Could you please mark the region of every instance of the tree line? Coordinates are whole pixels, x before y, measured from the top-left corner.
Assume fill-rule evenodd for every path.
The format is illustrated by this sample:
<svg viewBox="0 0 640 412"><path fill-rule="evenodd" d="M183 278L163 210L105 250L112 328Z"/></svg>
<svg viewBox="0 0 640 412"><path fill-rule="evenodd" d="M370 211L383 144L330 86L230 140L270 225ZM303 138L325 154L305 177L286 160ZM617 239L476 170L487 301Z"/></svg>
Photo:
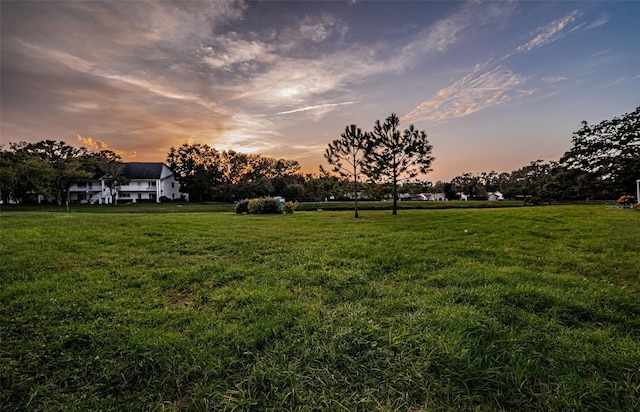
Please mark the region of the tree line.
<svg viewBox="0 0 640 412"><path fill-rule="evenodd" d="M484 199L489 192L500 191L506 198L527 199L532 202L561 200L616 199L622 194L635 194L635 181L640 178L640 105L632 112L591 126L585 121L572 137L572 147L557 161L546 162L538 160L511 172L465 172L448 182L416 180L428 173L434 160L426 132L418 130L412 125L405 129L400 129L398 116L391 114L384 122L376 121L371 131L364 132L356 125L348 125L339 138L329 143L325 152L329 170L321 166L318 173L302 173L297 161L236 152L232 150L220 151L205 144L186 144L170 148L165 161L192 201L220 201L233 202L248 198L279 195L289 200L306 201L319 201L327 199L354 199L356 217L358 198L393 199L395 212L399 193L444 193L451 200L463 192L471 199ZM54 140L44 140L36 143L16 142L0 148L0 191L3 201L29 202L37 195L52 199L60 206L69 200L69 188L74 184L101 176L114 193L126 180L122 174L125 165L119 155L109 150L94 152Z"/></svg>
<svg viewBox="0 0 640 412"><path fill-rule="evenodd" d="M77 148L62 141L44 140L36 143L18 142L9 144L7 149L0 147L0 194L4 205L11 201L15 201L20 203L34 201L39 196L49 199L53 199L59 205L69 202L69 189L73 184L89 180L97 175L102 177L108 187L114 188L126 181L122 173L124 166L121 156L110 150L104 150L97 152L88 151L85 147Z"/></svg>
<svg viewBox="0 0 640 412"><path fill-rule="evenodd" d="M545 162L541 160L532 161L530 164L509 173L484 172L480 173L464 173L452 179L448 188L452 192L463 192L473 197L481 198L491 191L501 191L506 197L513 198L517 197L528 198L533 202L544 202L560 200L616 199L622 195L634 195L636 188L636 180L640 178L640 105L632 112L591 126L584 120L580 128L572 135L572 147L556 161Z"/></svg>

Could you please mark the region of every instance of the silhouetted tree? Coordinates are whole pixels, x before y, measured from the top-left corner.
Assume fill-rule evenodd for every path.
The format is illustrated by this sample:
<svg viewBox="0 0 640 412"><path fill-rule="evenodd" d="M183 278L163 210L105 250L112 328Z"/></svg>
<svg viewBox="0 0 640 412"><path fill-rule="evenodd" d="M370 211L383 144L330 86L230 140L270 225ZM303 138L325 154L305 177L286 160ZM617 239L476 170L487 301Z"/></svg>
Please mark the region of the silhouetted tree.
<svg viewBox="0 0 640 412"><path fill-rule="evenodd" d="M640 176L640 105L633 112L609 120L605 120L596 125L588 125L586 121L582 121L582 127L574 133L572 139L573 147L562 156L559 163L565 167L572 169L578 169L590 174L595 174L605 181L610 189L610 196L616 197L624 193L633 193L635 189L635 182Z"/></svg>
<svg viewBox="0 0 640 412"><path fill-rule="evenodd" d="M530 164L512 172L508 183L506 192L508 197L522 197L525 202L530 198L536 197L540 194L552 165L541 160L531 161Z"/></svg>
<svg viewBox="0 0 640 412"><path fill-rule="evenodd" d="M453 178L450 182L455 193L463 193L468 195L470 199L482 198L486 195L487 191L482 182L482 175L479 175L468 172L464 172L464 173Z"/></svg>
<svg viewBox="0 0 640 412"><path fill-rule="evenodd" d="M426 174L430 169L431 164L434 159L431 155L432 147L428 142L426 132L417 130L413 125L401 132L399 128L399 118L393 112L382 125L378 119L370 135L370 142L367 148L366 159L364 163L364 170L366 174L374 179L388 180L392 185L393 207L393 215L397 215L397 187L401 178L412 178L419 174Z"/></svg>
<svg viewBox="0 0 640 412"><path fill-rule="evenodd" d="M93 177L93 173L86 168L85 158L89 152L83 147L79 148L69 145L62 141L44 140L39 142L31 144L27 144L23 149L30 155L38 158L50 166L53 172L51 184L51 191L59 206L65 202L69 203L69 191L72 184L88 180Z"/></svg>
<svg viewBox="0 0 640 412"><path fill-rule="evenodd" d="M358 179L362 164L365 159L367 146L369 139L367 134L362 132L362 130L353 124L345 128L345 132L341 134L341 138L329 143L324 155L329 164L333 166L333 171L339 174L343 177L350 177L353 183L354 203L354 217L359 219L358 208Z"/></svg>
<svg viewBox="0 0 640 412"><path fill-rule="evenodd" d="M213 186L219 182L221 178L220 161L220 153L213 148L205 144L185 144L177 148L171 147L167 159L167 163L174 173L175 177L180 183L182 191L188 193L191 200L198 201L210 200Z"/></svg>
<svg viewBox="0 0 640 412"><path fill-rule="evenodd" d="M17 143L10 143L8 151L0 149L0 190L3 202L6 204L10 201L15 201L21 203L26 200L29 195L36 195L51 196L51 186L53 179L53 170L48 163L45 162L39 157L25 149L30 145L24 141Z"/></svg>
<svg viewBox="0 0 640 412"><path fill-rule="evenodd" d="M117 192L120 186L127 183L128 179L124 175L125 164L123 162L121 156L110 150L102 150L102 151L88 155L87 159L89 166L93 166L96 176L104 181L105 185L110 188L113 203L116 204L118 199Z"/></svg>

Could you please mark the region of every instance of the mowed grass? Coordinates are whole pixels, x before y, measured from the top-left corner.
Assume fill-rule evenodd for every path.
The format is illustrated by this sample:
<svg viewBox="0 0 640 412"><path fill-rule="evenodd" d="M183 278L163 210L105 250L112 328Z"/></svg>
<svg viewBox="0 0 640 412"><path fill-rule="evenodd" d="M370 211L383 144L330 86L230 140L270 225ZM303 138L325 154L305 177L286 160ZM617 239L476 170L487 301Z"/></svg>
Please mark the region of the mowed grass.
<svg viewBox="0 0 640 412"><path fill-rule="evenodd" d="M640 410L640 212L583 205L500 209L402 210L395 218L387 211L365 211L357 221L349 211L298 212L279 216L242 216L231 213L78 213L0 212L1 235L0 288L0 410L112 410L116 411L231 410L423 410L427 411L558 410Z"/></svg>

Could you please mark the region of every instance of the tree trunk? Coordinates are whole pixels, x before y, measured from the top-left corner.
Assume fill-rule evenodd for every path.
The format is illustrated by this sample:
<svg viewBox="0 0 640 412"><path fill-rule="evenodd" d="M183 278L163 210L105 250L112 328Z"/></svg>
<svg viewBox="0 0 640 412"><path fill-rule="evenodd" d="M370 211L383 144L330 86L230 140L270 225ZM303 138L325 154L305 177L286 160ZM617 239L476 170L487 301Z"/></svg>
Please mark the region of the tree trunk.
<svg viewBox="0 0 640 412"><path fill-rule="evenodd" d="M393 198L393 202L392 215L397 215L397 177L394 171L393 182L393 188L392 192Z"/></svg>
<svg viewBox="0 0 640 412"><path fill-rule="evenodd" d="M358 191L357 180L357 176L354 172L354 195L355 211L354 218L358 219L359 218L358 209Z"/></svg>

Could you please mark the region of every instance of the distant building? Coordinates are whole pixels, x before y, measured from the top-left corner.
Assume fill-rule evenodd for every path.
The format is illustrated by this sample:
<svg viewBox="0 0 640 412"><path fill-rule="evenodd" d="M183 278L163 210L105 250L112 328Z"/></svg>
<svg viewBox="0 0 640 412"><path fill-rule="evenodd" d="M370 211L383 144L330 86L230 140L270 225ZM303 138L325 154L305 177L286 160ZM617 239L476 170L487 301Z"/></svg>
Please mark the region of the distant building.
<svg viewBox="0 0 640 412"><path fill-rule="evenodd" d="M498 191L494 191L496 192L488 192L487 195L487 199L490 201L500 201L504 200L504 197L502 193Z"/></svg>
<svg viewBox="0 0 640 412"><path fill-rule="evenodd" d="M176 200L188 197L180 191L180 186L171 170L166 164L159 162L133 162L124 164L123 176L129 181L117 189L115 196L118 201L132 202L149 201L160 203L161 199ZM77 203L106 204L111 203L114 195L100 176L96 176L94 179L72 185L70 189L70 200Z"/></svg>

